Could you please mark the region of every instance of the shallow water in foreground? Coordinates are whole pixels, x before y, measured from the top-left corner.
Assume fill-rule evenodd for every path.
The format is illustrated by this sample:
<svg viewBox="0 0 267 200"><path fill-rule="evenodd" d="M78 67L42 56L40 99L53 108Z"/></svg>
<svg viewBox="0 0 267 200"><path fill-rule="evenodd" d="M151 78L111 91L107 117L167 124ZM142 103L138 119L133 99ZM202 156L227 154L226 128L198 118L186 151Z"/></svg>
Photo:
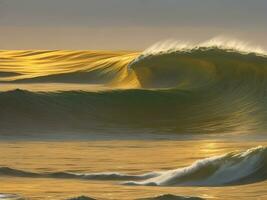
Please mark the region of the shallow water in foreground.
<svg viewBox="0 0 267 200"><path fill-rule="evenodd" d="M117 174L139 175L150 172L166 171L188 166L198 160L215 156L219 156L232 151L242 151L259 146L259 145L266 146L267 142L243 142L216 140L204 140L172 141L166 140L126 141L77 141L73 142L65 141L52 141L42 142L34 141L30 142L18 141L1 141L0 150L1 164L1 171L6 170L4 174L0 172L0 193L16 194L27 199L66 199L83 195L99 199L122 199L135 199L158 196L164 194L171 194L181 196L195 196L207 199L267 199L267 181L257 181L251 184L212 187L186 186L131 186L121 184L128 179L134 179L130 177L118 178L114 177L102 178L97 177L91 178L69 177L65 175L55 175L51 177L44 177L44 174L59 172L70 172L78 174L93 173L98 173L103 174L113 172ZM39 177L25 172L33 172L40 175ZM8 173L5 167L15 170ZM253 164L253 159L246 164ZM23 170L24 174L18 170ZM248 154L244 153L241 157ZM244 159L252 159L250 157Z"/></svg>

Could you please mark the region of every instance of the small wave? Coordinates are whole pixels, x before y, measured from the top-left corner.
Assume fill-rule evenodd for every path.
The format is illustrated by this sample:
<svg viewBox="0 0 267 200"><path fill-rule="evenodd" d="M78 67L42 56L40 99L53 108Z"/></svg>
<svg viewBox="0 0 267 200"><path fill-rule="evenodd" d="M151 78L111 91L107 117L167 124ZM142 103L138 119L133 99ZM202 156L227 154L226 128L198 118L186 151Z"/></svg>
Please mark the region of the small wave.
<svg viewBox="0 0 267 200"><path fill-rule="evenodd" d="M190 166L173 170L162 172L159 176L143 181L136 182L132 181L123 184L130 185L138 185L161 186L214 186L235 185L239 185L253 183L266 180L267 178L267 148L259 146L240 153L232 152L221 156L217 156L197 161Z"/></svg>
<svg viewBox="0 0 267 200"><path fill-rule="evenodd" d="M132 175L114 172L93 173L77 173L59 172L55 172L57 173L42 174L41 176L49 177L54 178L75 178L79 179L96 180L132 180L130 179L139 180L143 180L145 179L154 177L158 175L159 174L153 173L149 173L141 175Z"/></svg>
<svg viewBox="0 0 267 200"><path fill-rule="evenodd" d="M94 173L83 173L61 172L38 173L30 172L4 167L0 167L0 175L3 176L26 177L39 178L57 178L74 179L97 180L127 181L121 184L130 185L164 186L213 186L236 185L248 184L267 180L267 148L259 146L259 147L249 149L242 152L233 152L200 160L187 167L171 170L158 172L154 172L137 175L135 175L112 172Z"/></svg>
<svg viewBox="0 0 267 200"><path fill-rule="evenodd" d="M184 196L180 196L169 194L165 194L161 195L153 197L143 198L137 200L205 200L202 198L198 197Z"/></svg>
<svg viewBox="0 0 267 200"><path fill-rule="evenodd" d="M56 172L42 173L38 173L20 170L7 167L0 167L0 176L6 176L21 177L42 178L55 178L72 179L76 179L97 180L142 180L154 177L159 175L156 173L148 173L140 175L132 175L115 172L92 173L82 173L62 172Z"/></svg>

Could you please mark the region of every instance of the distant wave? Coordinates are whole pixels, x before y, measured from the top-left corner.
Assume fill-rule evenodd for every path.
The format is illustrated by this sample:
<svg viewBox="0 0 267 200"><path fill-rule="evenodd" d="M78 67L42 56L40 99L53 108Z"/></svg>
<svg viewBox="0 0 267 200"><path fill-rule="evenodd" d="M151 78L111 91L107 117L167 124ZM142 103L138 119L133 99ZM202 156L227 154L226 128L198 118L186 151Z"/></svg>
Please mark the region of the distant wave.
<svg viewBox="0 0 267 200"><path fill-rule="evenodd" d="M216 156L200 160L187 167L171 170L158 172L154 172L138 175L132 175L119 173L113 172L115 173L82 173L60 172L38 173L30 172L4 167L0 167L0 176L28 177L35 178L59 178L74 179L97 180L127 181L121 184L130 185L164 186L215 186L236 185L249 184L267 180L267 147L256 147L243 152L233 152L220 156Z"/></svg>
<svg viewBox="0 0 267 200"><path fill-rule="evenodd" d="M24 177L39 178L55 178L72 179L76 179L97 180L115 180L113 181L120 180L142 180L154 177L158 175L157 173L150 173L139 175L132 175L115 172L92 173L82 173L62 172L58 172L40 173L30 172L11 168L7 167L0 167L0 176Z"/></svg>
<svg viewBox="0 0 267 200"><path fill-rule="evenodd" d="M110 84L114 82L119 82L124 79L130 80L131 75L128 73L127 68L128 63L132 61L140 53L130 52L90 51L74 51L60 50L48 51L40 50L26 51L20 50L22 51L0 51L0 82L3 83L69 83L104 84Z"/></svg>
<svg viewBox="0 0 267 200"><path fill-rule="evenodd" d="M237 43L229 42L210 42L192 46L180 43L173 45L159 45L143 52L123 52L69 51L0 51L0 82L5 83L81 83L105 85L105 90L99 91L35 92L16 90L0 93L0 107L1 111L0 120L0 134L51 133L138 133L239 133L265 133L267 129L266 121L267 117L267 59L266 52L260 49L243 46Z"/></svg>

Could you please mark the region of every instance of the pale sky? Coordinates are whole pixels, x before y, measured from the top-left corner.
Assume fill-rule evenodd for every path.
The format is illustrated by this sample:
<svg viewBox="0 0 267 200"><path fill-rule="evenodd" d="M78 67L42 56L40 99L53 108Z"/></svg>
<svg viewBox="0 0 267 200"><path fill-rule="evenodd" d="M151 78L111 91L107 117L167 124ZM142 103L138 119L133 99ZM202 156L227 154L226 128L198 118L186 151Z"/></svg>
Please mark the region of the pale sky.
<svg viewBox="0 0 267 200"><path fill-rule="evenodd" d="M223 36L238 39L249 42L253 45L260 45L267 50L267 43L266 39L267 31L267 0L0 0L0 49L117 49L133 50L136 49L145 49L154 43L162 40L171 39L191 41L201 41L218 36Z"/></svg>

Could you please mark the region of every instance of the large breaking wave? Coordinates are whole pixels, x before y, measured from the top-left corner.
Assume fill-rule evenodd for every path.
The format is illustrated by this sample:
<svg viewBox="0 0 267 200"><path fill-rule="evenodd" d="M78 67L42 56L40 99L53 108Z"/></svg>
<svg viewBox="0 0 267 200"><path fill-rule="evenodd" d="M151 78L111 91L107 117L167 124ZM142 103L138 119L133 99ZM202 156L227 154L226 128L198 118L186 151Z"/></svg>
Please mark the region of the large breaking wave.
<svg viewBox="0 0 267 200"><path fill-rule="evenodd" d="M115 172L85 173L59 172L49 172L41 173L25 171L6 167L0 167L0 176L22 177L41 178L62 178L66 179L99 180L125 181L121 184L130 185L164 186L216 186L235 185L239 185L259 182L267 180L267 151L266 147L258 147L249 149L242 152L232 152L224 155L211 157L197 161L188 167L184 167L172 170L151 172L143 174L126 174Z"/></svg>
<svg viewBox="0 0 267 200"><path fill-rule="evenodd" d="M73 91L41 92L21 90L4 91L0 93L0 107L1 111L0 120L0 133L57 133L61 132L66 133L110 132L133 133L139 132L158 133L260 133L266 132L267 106L267 58L264 50L248 48L232 42L224 43L213 42L192 46L179 43L167 48L163 45L152 48L142 53L134 52L105 52L83 51L0 51L0 79L4 88L11 84L16 84L19 89L19 84L50 83L102 84L106 89L95 91Z"/></svg>

